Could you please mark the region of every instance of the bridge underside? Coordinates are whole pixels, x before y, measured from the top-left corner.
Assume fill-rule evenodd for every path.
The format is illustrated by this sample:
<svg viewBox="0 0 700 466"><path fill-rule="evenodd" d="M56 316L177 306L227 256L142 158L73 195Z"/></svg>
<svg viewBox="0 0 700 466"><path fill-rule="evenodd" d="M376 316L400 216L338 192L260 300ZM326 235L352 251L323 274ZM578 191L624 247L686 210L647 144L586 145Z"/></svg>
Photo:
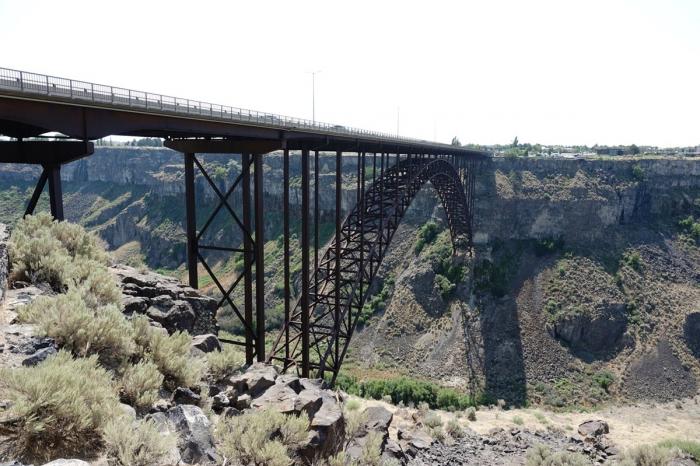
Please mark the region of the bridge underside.
<svg viewBox="0 0 700 466"><path fill-rule="evenodd" d="M474 165L487 154L463 148L306 122L297 127L274 116L231 120L221 107L217 116L212 105L206 115L202 105L164 111L164 97L155 101L161 109L149 107L150 97L123 105L115 101L115 90L103 95L84 86L76 102L74 82L58 96L52 94L58 88L48 83L32 94L3 90L4 81L0 75L0 134L17 140L0 142L0 163L38 164L44 168L25 213L32 213L47 183L53 217L63 219L60 169L63 164L93 154L92 140L110 135L123 135L166 138L165 146L184 154L187 265L191 287L198 287L200 265L210 277L220 296L219 306L232 310L243 333L227 342L245 346L247 362L274 360L307 376L311 373L337 375L370 285L403 214L420 187L429 180L435 187L446 211L454 244L470 246ZM276 149L283 152L283 178L282 195L284 268L284 324L270 355L265 354L265 207L263 203L263 157ZM328 245L319 244L319 153L335 154L335 234ZM300 287L296 297L292 293L291 248L297 248L290 224L290 171L301 174L299 194L302 213L298 247L301 251ZM197 154L240 154L240 172L225 190L214 179ZM358 160L352 174L357 184L357 202L346 217L341 204L343 176L352 170L343 167L346 160ZM233 281L227 282L210 262L212 252L242 259L243 267ZM224 245L207 236L217 215L228 215L239 242ZM202 177L218 202L211 212L198 212L195 178ZM299 154L300 167L290 167L290 152ZM60 133L57 138L32 139L48 132Z"/></svg>

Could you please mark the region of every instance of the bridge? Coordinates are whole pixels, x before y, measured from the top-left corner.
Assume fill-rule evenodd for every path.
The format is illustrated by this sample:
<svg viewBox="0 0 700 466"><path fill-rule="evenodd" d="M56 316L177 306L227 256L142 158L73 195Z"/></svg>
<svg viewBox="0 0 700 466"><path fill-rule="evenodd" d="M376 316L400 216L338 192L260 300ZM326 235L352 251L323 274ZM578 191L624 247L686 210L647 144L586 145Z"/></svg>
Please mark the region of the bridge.
<svg viewBox="0 0 700 466"><path fill-rule="evenodd" d="M184 154L187 268L190 286L198 288L198 264L202 265L221 294L219 307L230 306L245 332L241 338L222 340L245 348L247 362L273 361L304 376L337 376L366 297L393 236L412 199L427 181L435 187L445 211L454 248L471 247L475 165L489 154L445 144L145 92L15 70L0 68L0 134L10 138L0 142L0 162L42 165L42 171L25 213L32 214L47 183L51 212L56 219L64 219L60 166L94 153L94 140L113 135L164 138L164 146ZM274 151L283 152L283 178L284 322L270 353L266 355L264 251L263 157ZM290 153L298 154L301 183L301 285L297 296L292 296L290 261ZM327 245L319 245L319 153L335 153L335 232ZM225 191L218 186L196 154L240 154L241 172ZM228 214L243 239L242 244L208 244L203 238L218 213ZM230 284L224 284L207 260L210 251L239 255L243 260L243 272ZM344 157L356 158L356 204L346 216L342 216L341 195ZM218 203L199 225L194 181L197 172L214 191ZM231 296L243 286L243 305L237 305ZM233 192L241 193L241 205L232 205ZM58 133L47 139L46 133Z"/></svg>

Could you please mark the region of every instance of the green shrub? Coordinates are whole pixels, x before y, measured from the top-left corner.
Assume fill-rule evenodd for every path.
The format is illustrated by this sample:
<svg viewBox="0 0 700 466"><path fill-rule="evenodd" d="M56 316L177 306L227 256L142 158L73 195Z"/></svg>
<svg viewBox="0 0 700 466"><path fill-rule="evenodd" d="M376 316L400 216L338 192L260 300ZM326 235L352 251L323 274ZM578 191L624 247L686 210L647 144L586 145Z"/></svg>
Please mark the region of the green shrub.
<svg viewBox="0 0 700 466"><path fill-rule="evenodd" d="M601 388L607 393L610 387L615 381L615 376L611 372L606 370L603 370L598 372L593 375L593 379L594 383L598 385Z"/></svg>
<svg viewBox="0 0 700 466"><path fill-rule="evenodd" d="M159 371L157 367L152 361L145 360L133 365L128 364L120 380L120 391L123 401L133 406L138 410L144 410L151 407L158 397L158 392L163 383L164 377Z"/></svg>
<svg viewBox="0 0 700 466"><path fill-rule="evenodd" d="M443 299L447 299L452 293L457 286L453 283L446 277L440 274L436 274L434 278L434 283L440 294Z"/></svg>
<svg viewBox="0 0 700 466"><path fill-rule="evenodd" d="M82 356L98 354L103 362L113 363L122 361L132 355L135 349L132 338L132 329L119 308L113 304L97 307L89 307L84 298L84 293L80 290L73 288L64 293L52 296L42 296L18 310L18 317L22 321L36 324L39 332L55 339L59 346L71 350L74 354Z"/></svg>
<svg viewBox="0 0 700 466"><path fill-rule="evenodd" d="M226 458L236 464L246 464L276 466L287 466L291 464L295 451L307 437L309 424L308 419L304 416L287 416L276 411L260 410L251 410L239 416L220 418L215 431L217 441L218 451Z"/></svg>
<svg viewBox="0 0 700 466"><path fill-rule="evenodd" d="M641 258L640 254L636 251L629 251L624 253L622 257L621 262L636 271L640 271L641 267Z"/></svg>
<svg viewBox="0 0 700 466"><path fill-rule="evenodd" d="M591 466L591 461L581 454L568 452L560 452L554 453L548 448L542 445L536 445L529 449L526 455L526 466Z"/></svg>
<svg viewBox="0 0 700 466"><path fill-rule="evenodd" d="M470 406L476 405L477 401L470 396L449 388L443 388L431 382L422 381L402 376L392 379L376 379L359 382L356 378L341 374L336 381L336 386L348 393L353 395L380 400L386 396L390 396L393 404L402 403L407 404L411 403L415 404L426 403L430 408L453 409L465 409Z"/></svg>
<svg viewBox="0 0 700 466"><path fill-rule="evenodd" d="M467 409L467 418L468 420L473 422L476 421L476 409L473 407L471 407Z"/></svg>
<svg viewBox="0 0 700 466"><path fill-rule="evenodd" d="M427 222L422 226L418 230L416 243L414 247L414 251L416 255L420 253L423 249L425 245L433 243L437 236L440 230L440 228L437 223L431 220Z"/></svg>
<svg viewBox="0 0 700 466"><path fill-rule="evenodd" d="M113 389L110 375L98 365L96 357L73 359L69 352L61 351L37 366L17 369L4 369L0 371L2 397L12 401L8 416L14 419L3 446L5 456L13 456L29 461L44 462L54 458L72 456L94 451L101 442L102 429L108 421L119 414L119 401Z"/></svg>
<svg viewBox="0 0 700 466"><path fill-rule="evenodd" d="M233 375L240 370L245 363L245 358L240 349L231 345L225 345L221 351L214 351L207 354L207 362L208 372L215 381L221 381Z"/></svg>
<svg viewBox="0 0 700 466"><path fill-rule="evenodd" d="M110 463L122 466L148 466L161 463L168 452L176 446L176 438L169 434L161 434L156 423L152 420L146 421L138 421L132 420L125 416L122 416L109 421L104 428L105 451Z"/></svg>
<svg viewBox="0 0 700 466"><path fill-rule="evenodd" d="M512 419L512 422L517 425L522 426L524 423L524 421L522 417L518 416L514 416Z"/></svg>
<svg viewBox="0 0 700 466"><path fill-rule="evenodd" d="M645 177L645 172L641 164L637 163L632 168L632 175L635 180L640 181L644 181Z"/></svg>

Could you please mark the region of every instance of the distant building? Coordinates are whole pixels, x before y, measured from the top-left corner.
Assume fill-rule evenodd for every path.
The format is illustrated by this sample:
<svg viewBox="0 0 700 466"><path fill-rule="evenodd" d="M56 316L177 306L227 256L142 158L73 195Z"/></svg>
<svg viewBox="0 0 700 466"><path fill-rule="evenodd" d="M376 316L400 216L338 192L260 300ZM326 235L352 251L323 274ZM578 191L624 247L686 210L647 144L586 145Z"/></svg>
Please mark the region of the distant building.
<svg viewBox="0 0 700 466"><path fill-rule="evenodd" d="M599 155L603 155L620 156L625 154L625 150L624 148L616 147L598 147L595 152Z"/></svg>

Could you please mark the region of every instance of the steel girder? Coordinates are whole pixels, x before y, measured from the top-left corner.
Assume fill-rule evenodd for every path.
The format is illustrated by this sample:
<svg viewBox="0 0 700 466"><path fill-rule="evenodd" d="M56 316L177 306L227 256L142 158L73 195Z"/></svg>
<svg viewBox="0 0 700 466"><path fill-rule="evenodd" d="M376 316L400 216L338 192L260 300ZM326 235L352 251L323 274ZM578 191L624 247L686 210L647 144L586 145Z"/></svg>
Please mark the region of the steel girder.
<svg viewBox="0 0 700 466"><path fill-rule="evenodd" d="M325 250L312 277L302 285L308 290L296 304L285 323L269 356L269 361L282 362L285 370L295 368L300 375L308 377L313 370L319 378L329 373L334 382L346 353L369 288L401 219L423 184L429 180L436 190L444 207L454 247L471 247L471 203L474 179L469 166L454 167L452 157L432 158L410 155L402 160L397 156L394 166L384 168L384 154L381 159L382 174L378 179L373 171L374 182L364 189L365 181L365 161L364 154L358 154L358 201L343 223L338 233Z"/></svg>

